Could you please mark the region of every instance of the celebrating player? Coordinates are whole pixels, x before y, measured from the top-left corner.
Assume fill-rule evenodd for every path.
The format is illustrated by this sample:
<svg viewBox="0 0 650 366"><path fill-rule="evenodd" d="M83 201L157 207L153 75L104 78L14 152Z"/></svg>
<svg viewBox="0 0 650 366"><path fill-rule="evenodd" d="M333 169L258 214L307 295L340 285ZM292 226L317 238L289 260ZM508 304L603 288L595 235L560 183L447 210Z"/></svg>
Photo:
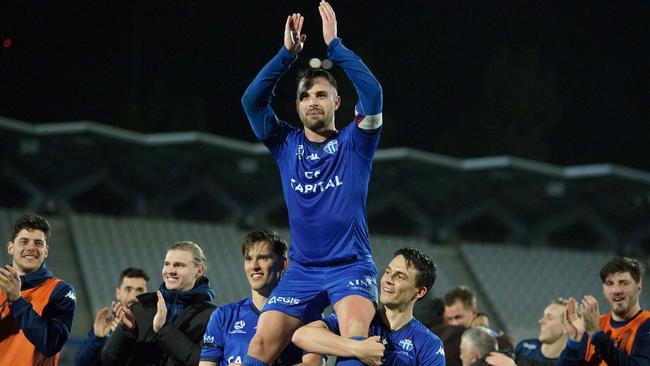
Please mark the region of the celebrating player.
<svg viewBox="0 0 650 366"><path fill-rule="evenodd" d="M382 120L382 92L380 84L357 55L345 47L337 36L337 24L334 11L327 1L321 1L319 7L327 56L342 68L354 85L359 98L354 122L338 130L335 125L335 112L341 104L336 82L330 73L321 69L308 69L298 81L296 105L303 128L296 128L278 119L270 104L274 87L283 73L287 71L303 47L307 37L301 31L305 19L299 14L291 14L286 21L283 47L262 69L245 92L242 103L254 132L272 153L279 167L291 231L292 245L290 251L291 265L269 299L259 320L257 332L250 345L244 365L265 365L274 362L290 341L293 333L300 326L318 319L323 309L331 303L337 312L341 335L348 337L367 337L377 298L376 270L371 258L365 210L372 160L378 144ZM351 364L358 364L359 360L349 360Z"/></svg>

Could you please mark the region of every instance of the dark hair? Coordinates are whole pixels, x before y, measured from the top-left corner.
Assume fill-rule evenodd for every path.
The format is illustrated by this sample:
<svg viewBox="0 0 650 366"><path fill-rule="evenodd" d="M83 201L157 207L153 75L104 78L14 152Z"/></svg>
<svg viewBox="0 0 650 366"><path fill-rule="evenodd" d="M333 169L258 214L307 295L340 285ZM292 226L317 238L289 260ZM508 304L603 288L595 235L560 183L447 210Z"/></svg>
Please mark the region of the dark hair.
<svg viewBox="0 0 650 366"><path fill-rule="evenodd" d="M50 224L42 217L38 215L29 213L31 214L26 214L20 217L15 221L13 229L12 241L16 238L19 232L24 229L29 231L38 230L42 231L44 234L46 239L48 239L50 234L51 230Z"/></svg>
<svg viewBox="0 0 650 366"><path fill-rule="evenodd" d="M287 256L287 244L277 233L264 229L258 230L248 233L242 241L241 246L242 256L245 257L248 252L256 245L259 243L267 243L274 254L281 258Z"/></svg>
<svg viewBox="0 0 650 366"><path fill-rule="evenodd" d="M393 253L393 258L401 255L405 258L407 266L411 266L417 270L416 283L416 287L426 287L427 291L431 289L437 278L437 269L431 258L417 249L413 248L400 248Z"/></svg>
<svg viewBox="0 0 650 366"><path fill-rule="evenodd" d="M327 80L332 86L336 90L338 90L337 82L331 73L324 69L320 68L308 68L299 73L298 80L297 98L300 99L300 95L302 91L307 90L311 88L313 84L313 80L317 78L323 78ZM301 88L301 83L303 83L303 87Z"/></svg>
<svg viewBox="0 0 650 366"><path fill-rule="evenodd" d="M475 308L476 306L476 298L474 292L468 287L461 285L451 290L444 295L443 300L445 306L451 306L458 301L461 301L466 308L468 307Z"/></svg>
<svg viewBox="0 0 650 366"><path fill-rule="evenodd" d="M644 265L639 261L635 259L627 257L621 256L616 256L609 261L601 268L600 273L601 282L605 283L606 279L611 275L617 273L629 272L631 276L636 283L640 282L645 272Z"/></svg>
<svg viewBox="0 0 650 366"><path fill-rule="evenodd" d="M121 272L118 287L121 286L122 282L124 278L143 278L147 283L150 279L148 275L143 269L131 267L128 267Z"/></svg>

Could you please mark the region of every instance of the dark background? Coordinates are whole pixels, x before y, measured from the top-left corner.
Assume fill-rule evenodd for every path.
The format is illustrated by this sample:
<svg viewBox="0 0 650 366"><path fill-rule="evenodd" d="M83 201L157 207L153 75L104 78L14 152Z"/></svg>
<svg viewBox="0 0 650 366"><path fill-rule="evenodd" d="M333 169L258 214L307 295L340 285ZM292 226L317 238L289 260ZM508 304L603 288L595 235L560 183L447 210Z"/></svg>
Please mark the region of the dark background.
<svg viewBox="0 0 650 366"><path fill-rule="evenodd" d="M507 154L565 165L609 162L650 170L648 139L650 116L650 1L498 1L464 2L339 0L331 2L337 13L339 35L346 45L362 57L384 87L384 131L381 147L405 146L461 157ZM34 123L82 120L90 120L143 132L198 130L250 141L254 140L238 100L258 70L281 47L285 17L296 10L306 16L304 31L308 37L302 56L280 85L275 105L280 117L297 122L293 103L296 73L312 57L326 56L316 1L157 1L101 2L20 1L0 2L0 115ZM336 70L344 105L338 115L338 127L351 120L356 97L344 74Z"/></svg>

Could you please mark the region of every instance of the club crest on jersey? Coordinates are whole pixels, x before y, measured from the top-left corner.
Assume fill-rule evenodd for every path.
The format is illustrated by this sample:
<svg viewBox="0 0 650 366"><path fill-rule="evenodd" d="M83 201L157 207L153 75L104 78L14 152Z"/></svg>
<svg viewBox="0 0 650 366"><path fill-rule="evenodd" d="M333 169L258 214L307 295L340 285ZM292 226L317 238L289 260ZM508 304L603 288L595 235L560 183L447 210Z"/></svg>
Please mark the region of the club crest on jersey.
<svg viewBox="0 0 650 366"><path fill-rule="evenodd" d="M244 328L246 324L245 321L241 320L238 321L233 324L233 329L234 330L230 331L230 334L238 333L241 334L245 334L246 332L242 329Z"/></svg>
<svg viewBox="0 0 650 366"><path fill-rule="evenodd" d="M336 140L332 140L328 142L323 149L325 152L331 155L334 155L338 149L338 141Z"/></svg>
<svg viewBox="0 0 650 366"><path fill-rule="evenodd" d="M413 342L409 339L403 339L399 341L399 345L404 351L409 352L413 350L414 346L413 347Z"/></svg>

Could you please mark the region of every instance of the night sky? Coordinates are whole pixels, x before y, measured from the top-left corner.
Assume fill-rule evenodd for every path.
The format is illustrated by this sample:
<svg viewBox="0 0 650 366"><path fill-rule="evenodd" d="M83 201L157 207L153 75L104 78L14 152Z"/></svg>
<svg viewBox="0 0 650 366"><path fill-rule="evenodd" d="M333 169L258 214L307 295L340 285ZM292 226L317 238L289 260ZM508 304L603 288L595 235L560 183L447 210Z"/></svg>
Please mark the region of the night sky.
<svg viewBox="0 0 650 366"><path fill-rule="evenodd" d="M346 46L358 53L381 82L384 90L384 131L381 147L405 146L458 157L470 157L507 154L564 165L610 162L650 170L650 1L491 1L469 2L332 0L337 15L339 35ZM254 141L238 99L257 72L281 48L285 18L293 11L305 15L306 46L300 58L280 84L274 106L282 119L297 122L294 104L295 76L311 57L326 57L316 1L160 1L118 2L4 1L0 11L0 115L34 123L89 120L145 132L199 130L248 141ZM339 128L351 120L356 97L343 72L335 70L344 104L336 116Z"/></svg>

